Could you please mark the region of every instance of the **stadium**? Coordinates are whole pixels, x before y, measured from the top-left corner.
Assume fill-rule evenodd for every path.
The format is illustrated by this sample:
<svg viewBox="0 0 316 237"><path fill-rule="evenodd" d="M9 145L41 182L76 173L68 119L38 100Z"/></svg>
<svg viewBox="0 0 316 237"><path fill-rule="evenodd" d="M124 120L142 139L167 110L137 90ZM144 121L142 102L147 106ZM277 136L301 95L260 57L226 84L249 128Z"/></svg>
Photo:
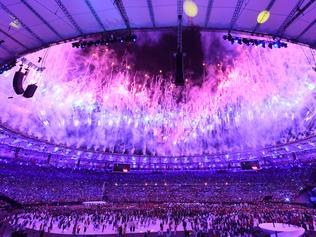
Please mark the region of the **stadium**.
<svg viewBox="0 0 316 237"><path fill-rule="evenodd" d="M287 1L283 0L171 0L0 0L0 105L0 236L160 236L172 237L293 236L316 236L316 0Z"/></svg>

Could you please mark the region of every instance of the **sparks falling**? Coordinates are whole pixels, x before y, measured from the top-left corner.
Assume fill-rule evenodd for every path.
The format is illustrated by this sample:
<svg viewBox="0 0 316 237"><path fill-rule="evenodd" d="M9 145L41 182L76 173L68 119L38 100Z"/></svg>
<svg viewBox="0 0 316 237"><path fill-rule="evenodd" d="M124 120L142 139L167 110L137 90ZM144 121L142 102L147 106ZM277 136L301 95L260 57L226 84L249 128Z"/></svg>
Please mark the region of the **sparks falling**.
<svg viewBox="0 0 316 237"><path fill-rule="evenodd" d="M71 44L63 44L49 48L45 60L45 71L39 73L33 70L25 81L25 85L36 82L39 88L34 97L29 100L13 94L12 79L17 67L1 76L0 92L1 110L0 120L3 125L20 133L56 144L74 148L93 149L100 152L180 156L225 153L260 148L301 139L314 134L315 128L315 87L316 73L312 70L310 50L297 45L289 44L289 48L272 50L255 47L229 45L225 42L221 43L226 52L220 59L214 60L215 55L210 48L215 38L220 36L212 36L208 33L202 33L202 41L204 52L204 74L198 85L188 74L185 87L180 89L174 86L173 81L169 74L162 73L158 67L156 73L134 70L136 65L130 54L125 55L122 63L114 49L107 47L96 47L85 53L78 53L79 49L72 49ZM26 57L35 63L47 50L41 50ZM14 99L7 99L13 95Z"/></svg>

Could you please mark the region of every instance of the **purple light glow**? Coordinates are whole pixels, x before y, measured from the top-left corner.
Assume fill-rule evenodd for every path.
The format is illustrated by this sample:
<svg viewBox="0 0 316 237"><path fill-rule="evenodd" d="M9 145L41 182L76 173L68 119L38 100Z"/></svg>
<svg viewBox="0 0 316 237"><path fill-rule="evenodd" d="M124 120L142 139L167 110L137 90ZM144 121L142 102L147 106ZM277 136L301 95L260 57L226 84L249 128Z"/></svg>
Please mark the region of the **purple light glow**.
<svg viewBox="0 0 316 237"><path fill-rule="evenodd" d="M95 47L85 54L79 49L72 49L71 44L65 44L51 47L47 51L43 50L27 56L30 61L36 62L39 57L43 57L46 70L40 73L32 70L24 85L36 82L39 87L32 99L16 96L8 101L7 97L13 95L12 78L18 67L1 76L0 97L2 112L0 116L1 123L10 128L23 134L45 140L55 144L75 148L92 148L98 151L131 154L146 154L166 156L184 156L235 152L247 149L256 149L303 138L314 133L315 99L314 100L316 73L311 69L309 49L292 44L286 49L265 49L258 47L236 46L218 40L221 36L209 33L202 33L202 44L204 53L205 71L202 85L197 85L189 76L179 101L180 89L174 86L168 74L160 73L158 67L155 75L151 72L133 70L137 66L132 55L127 53L124 57L124 62L118 59L117 52L111 48ZM159 34L152 33L153 41L157 41ZM215 42L220 44L216 51ZM139 44L145 43L140 40Z"/></svg>

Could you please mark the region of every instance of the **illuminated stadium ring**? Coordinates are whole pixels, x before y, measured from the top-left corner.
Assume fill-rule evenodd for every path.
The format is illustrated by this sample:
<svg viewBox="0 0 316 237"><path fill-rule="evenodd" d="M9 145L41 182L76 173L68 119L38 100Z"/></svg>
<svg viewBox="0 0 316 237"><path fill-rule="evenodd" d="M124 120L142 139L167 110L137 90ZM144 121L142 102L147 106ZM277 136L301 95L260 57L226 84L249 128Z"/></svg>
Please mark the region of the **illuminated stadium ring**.
<svg viewBox="0 0 316 237"><path fill-rule="evenodd" d="M15 158L1 158L0 163L7 163L16 162L17 156L20 164L29 163L47 164L59 167L78 167L78 161L80 161L80 168L85 169L91 169L95 170L113 168L113 164L118 163L125 163L130 164L132 169L156 170L175 169L185 169L200 170L209 169L216 170L229 169L231 170L240 169L240 162L248 161L259 161L258 165L262 168L269 167L292 167L297 158L300 165L308 166L314 164L311 154L315 153L316 135L297 141L278 145L260 150L250 150L236 153L198 156L170 157L155 157L143 155L141 156L136 155L106 154L96 151L89 151L64 147L59 147L50 143L30 139L21 135L15 134L4 128L0 129L2 135L0 147L0 154L5 157L9 154L15 154ZM3 137L7 137L4 143ZM13 145L11 141L16 141Z"/></svg>

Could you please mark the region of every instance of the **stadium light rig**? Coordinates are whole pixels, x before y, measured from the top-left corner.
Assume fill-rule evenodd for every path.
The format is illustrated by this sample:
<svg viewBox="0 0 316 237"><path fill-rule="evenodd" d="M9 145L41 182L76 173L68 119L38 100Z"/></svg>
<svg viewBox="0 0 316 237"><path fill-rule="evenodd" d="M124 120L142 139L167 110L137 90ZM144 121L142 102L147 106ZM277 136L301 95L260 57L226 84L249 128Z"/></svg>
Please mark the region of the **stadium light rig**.
<svg viewBox="0 0 316 237"><path fill-rule="evenodd" d="M228 41L232 43L230 44L237 44L241 45L244 44L248 46L258 46L264 48L267 46L267 47L271 49L276 48L287 48L287 43L283 42L282 42L279 40L273 41L269 41L253 39L240 37L234 37L230 34L223 36L223 39Z"/></svg>
<svg viewBox="0 0 316 237"><path fill-rule="evenodd" d="M1 66L0 67L0 75L5 72L10 70L11 69L16 66L17 62L16 58L15 60L9 62Z"/></svg>
<svg viewBox="0 0 316 237"><path fill-rule="evenodd" d="M138 37L134 34L130 34L126 36L119 36L117 37L112 35L109 37L96 40L84 41L81 40L77 42L73 42L72 45L73 48L84 48L94 46L103 46L115 43L129 43L136 42L137 38Z"/></svg>
<svg viewBox="0 0 316 237"><path fill-rule="evenodd" d="M41 72L45 70L47 68L43 67L40 67L35 64L29 60L24 57L23 56L20 60L22 64L24 64L28 66L28 68L31 68L39 72ZM41 59L37 61L39 62L37 63L40 63L42 59Z"/></svg>

